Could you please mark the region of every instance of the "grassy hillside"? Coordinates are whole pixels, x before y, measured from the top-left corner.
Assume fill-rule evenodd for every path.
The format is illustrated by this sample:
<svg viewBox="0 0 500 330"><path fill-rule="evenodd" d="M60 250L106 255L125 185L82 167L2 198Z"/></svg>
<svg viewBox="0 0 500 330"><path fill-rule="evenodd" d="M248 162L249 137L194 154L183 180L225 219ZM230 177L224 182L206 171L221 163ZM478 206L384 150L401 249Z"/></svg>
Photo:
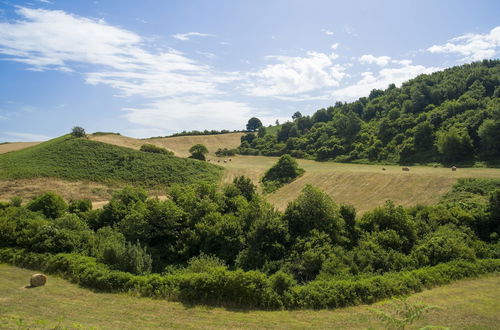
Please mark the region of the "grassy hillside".
<svg viewBox="0 0 500 330"><path fill-rule="evenodd" d="M215 157L215 151L219 148L236 148L240 143L240 138L244 133L228 133L226 134L209 135L187 136L178 136L163 138L139 139L135 139L114 134L104 135L91 135L89 139L135 149L139 149L142 144L149 143L168 149L174 152L176 156L183 157L188 157L190 154L188 150L195 144L202 143L208 148L210 157Z"/></svg>
<svg viewBox="0 0 500 330"><path fill-rule="evenodd" d="M73 180L87 180L97 182L112 182L131 183L146 186L165 185L176 183L190 183L203 181L214 182L219 179L221 172L220 168L210 164L189 159L182 159L166 155L141 152L100 142L63 136L28 148L0 155L0 179L11 179L41 177L52 177Z"/></svg>
<svg viewBox="0 0 500 330"><path fill-rule="evenodd" d="M363 212L381 205L387 200L392 200L397 204L408 206L419 204L435 204L442 195L449 191L455 182L460 178L468 177L489 178L500 178L500 169L488 168L459 168L455 173L448 168L435 168L428 166L412 166L410 172L403 172L400 166L384 166L386 170L382 171L382 166L378 165L351 164L327 162L320 162L298 159L299 167L306 169L301 177L267 197L272 204L283 210L289 202L297 197L306 184L311 184L322 189L335 201L354 205L358 211ZM222 164L225 168L223 181L229 183L238 175L245 175L249 177L257 184L264 173L268 169L277 161L277 157L251 156L238 156L232 158L231 162Z"/></svg>
<svg viewBox="0 0 500 330"><path fill-rule="evenodd" d="M309 310L279 311L226 310L222 308L192 307L176 303L146 298L137 298L130 295L97 293L83 289L62 279L50 276L45 287L29 289L25 288L33 271L0 264L0 323L7 328L35 328L48 329L57 325L70 327L79 324L86 328L95 327L105 329L170 328L206 328L229 329L240 328L323 329L327 328L344 329L384 329L383 325L368 308L372 307L389 312L389 307L384 301L369 307L365 305L332 310L313 311ZM425 314L422 320L416 322L415 327L419 328L428 325L438 325L456 329L495 329L500 321L498 313L498 302L500 295L500 275L490 275L476 279L460 281L410 296L412 301L418 301L440 307Z"/></svg>

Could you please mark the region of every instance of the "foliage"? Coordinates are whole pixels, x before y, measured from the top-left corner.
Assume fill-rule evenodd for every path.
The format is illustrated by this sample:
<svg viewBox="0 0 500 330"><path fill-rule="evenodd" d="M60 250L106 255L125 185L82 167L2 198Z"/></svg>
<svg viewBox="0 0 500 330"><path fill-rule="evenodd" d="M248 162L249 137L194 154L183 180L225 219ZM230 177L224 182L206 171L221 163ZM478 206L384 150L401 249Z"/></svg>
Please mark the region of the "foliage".
<svg viewBox="0 0 500 330"><path fill-rule="evenodd" d="M170 185L174 183L215 182L220 178L222 169L217 166L188 159L183 159L161 154L148 153L85 139L74 139L68 136L64 136L28 148L0 155L0 178L16 178L53 177L74 180L88 180L100 182L114 182L135 184L150 187L160 185Z"/></svg>
<svg viewBox="0 0 500 330"><path fill-rule="evenodd" d="M72 128L71 134L72 136L77 138L86 137L86 133L83 127L76 126Z"/></svg>
<svg viewBox="0 0 500 330"><path fill-rule="evenodd" d="M250 118L246 126L246 129L249 131L256 131L261 127L263 126L261 120L255 117L251 117L253 118Z"/></svg>
<svg viewBox="0 0 500 330"><path fill-rule="evenodd" d="M438 308L435 306L430 306L422 303L416 302L415 303L409 302L408 297L403 297L399 298L395 297L389 302L392 306L393 310L391 314L377 309L371 309L378 317L381 321L385 323L386 329L395 329L402 330L413 323L415 321L419 320L425 312Z"/></svg>
<svg viewBox="0 0 500 330"><path fill-rule="evenodd" d="M209 153L208 152L208 149L202 144L194 144L189 150L189 151L191 154L190 158L201 160L205 160L205 154Z"/></svg>
<svg viewBox="0 0 500 330"><path fill-rule="evenodd" d="M311 116L303 116L296 112L292 117L293 121L270 127L258 134L257 138L243 141L238 149L238 153L250 155L279 156L290 153L296 157L324 160L395 163L461 162L465 163L477 160L496 161L500 153L499 142L500 110L500 60L486 60L454 67L430 74L424 74L404 83L398 89L393 83L384 90L374 90L367 96L350 103L337 102L326 109L319 109Z"/></svg>
<svg viewBox="0 0 500 330"><path fill-rule="evenodd" d="M140 147L140 151L146 152L163 154L173 156L174 154L173 152L161 147L159 147L153 144L144 144Z"/></svg>
<svg viewBox="0 0 500 330"><path fill-rule="evenodd" d="M297 161L289 155L284 155L280 157L277 163L270 168L263 176L262 181L267 192L271 192L275 190L281 186L292 181L296 178L304 173L304 170L298 167Z"/></svg>
<svg viewBox="0 0 500 330"><path fill-rule="evenodd" d="M216 156L221 157L228 156L232 156L236 155L236 150L234 149L222 148L220 148L215 152Z"/></svg>
<svg viewBox="0 0 500 330"><path fill-rule="evenodd" d="M52 192L50 192L40 195L30 202L27 207L30 210L35 212L39 211L45 215L46 217L54 219L61 216L65 212L68 207L65 201L58 195Z"/></svg>

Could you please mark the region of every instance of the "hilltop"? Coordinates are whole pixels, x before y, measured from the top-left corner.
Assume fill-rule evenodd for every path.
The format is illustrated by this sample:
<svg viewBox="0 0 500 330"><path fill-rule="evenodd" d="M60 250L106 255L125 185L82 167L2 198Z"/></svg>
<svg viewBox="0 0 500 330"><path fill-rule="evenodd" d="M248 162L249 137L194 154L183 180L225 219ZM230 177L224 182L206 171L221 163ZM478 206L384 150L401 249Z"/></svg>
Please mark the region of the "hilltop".
<svg viewBox="0 0 500 330"><path fill-rule="evenodd" d="M221 168L207 163L189 159L184 159L166 155L142 152L101 142L67 136L64 136L23 149L7 153L0 156L0 179L21 179L26 178L49 177L70 180L87 180L95 182L112 183L124 183L140 185L148 187L178 183L213 182L218 181L222 172Z"/></svg>

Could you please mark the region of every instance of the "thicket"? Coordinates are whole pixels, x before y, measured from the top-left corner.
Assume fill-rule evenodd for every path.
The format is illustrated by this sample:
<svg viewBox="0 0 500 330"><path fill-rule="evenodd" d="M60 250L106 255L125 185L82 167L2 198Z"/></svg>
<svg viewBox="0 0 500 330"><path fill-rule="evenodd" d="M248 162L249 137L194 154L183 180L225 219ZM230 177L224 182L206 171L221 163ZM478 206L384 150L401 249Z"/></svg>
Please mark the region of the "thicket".
<svg viewBox="0 0 500 330"><path fill-rule="evenodd" d="M236 155L236 149L220 148L218 148L216 152L215 151L216 156L221 157L228 156L232 156Z"/></svg>
<svg viewBox="0 0 500 330"><path fill-rule="evenodd" d="M431 162L456 163L471 163L477 160L498 163L500 154L500 60L486 60L450 68L443 71L421 75L405 83L398 89L393 83L384 90L372 90L370 94L350 103L337 102L333 106L316 111L312 116L292 115L293 120L274 127L260 130L257 135L250 133L243 137L238 152L242 154L274 156L289 154L296 157L347 162L425 163Z"/></svg>
<svg viewBox="0 0 500 330"><path fill-rule="evenodd" d="M265 192L272 192L278 189L284 185L291 182L304 173L303 169L299 167L297 161L289 155L285 154L279 158L278 162L271 167L264 175L262 179L263 186Z"/></svg>
<svg viewBox="0 0 500 330"><path fill-rule="evenodd" d="M72 201L67 211L54 194L45 194L24 206L7 203L0 211L0 258L4 261L64 274L78 283L101 290L122 291L135 290L141 294L164 297L189 302L269 308L309 307L313 308L336 307L369 302L394 295L404 294L457 279L500 269L499 217L500 213L500 179L463 179L436 205L405 208L389 202L358 217L351 205L339 205L323 192L311 186L305 187L301 195L289 204L283 213L276 210L258 194L250 179L240 176L221 189L213 185L172 186L165 201L148 198L145 192L136 188L127 188L117 192L103 209L93 210L83 201Z"/></svg>
<svg viewBox="0 0 500 330"><path fill-rule="evenodd" d="M174 154L173 152L161 147L159 147L153 144L144 144L140 147L140 151L146 152L163 154L173 156Z"/></svg>
<svg viewBox="0 0 500 330"><path fill-rule="evenodd" d="M169 185L177 183L217 182L222 174L222 168L214 165L189 159L178 158L163 154L143 152L90 140L72 137L68 135L51 140L32 147L0 155L0 178L15 178L52 177L74 180L87 180L99 182L112 182L127 183L145 186Z"/></svg>

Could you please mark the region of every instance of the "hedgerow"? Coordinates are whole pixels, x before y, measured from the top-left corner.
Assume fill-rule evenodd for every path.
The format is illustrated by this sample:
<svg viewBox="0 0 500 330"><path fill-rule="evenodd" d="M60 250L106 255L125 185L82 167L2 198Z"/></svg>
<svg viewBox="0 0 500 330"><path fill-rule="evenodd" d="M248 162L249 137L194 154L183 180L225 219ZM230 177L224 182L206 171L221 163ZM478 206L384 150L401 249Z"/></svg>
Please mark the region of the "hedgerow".
<svg viewBox="0 0 500 330"><path fill-rule="evenodd" d="M472 262L456 261L410 271L405 271L345 280L316 280L304 285L299 285L280 274L270 277L258 271L229 270L224 267L217 267L202 273L185 273L161 275L157 274L143 276L112 270L104 264L98 263L96 259L75 254L41 254L13 248L1 248L0 253L0 261L22 267L41 270L50 274L57 274L84 287L107 292L128 292L144 296L161 298L188 303L271 309L288 308L334 308L374 302L391 296L408 294L461 279L475 277L482 274L500 271L500 259L483 259ZM281 286L275 283L288 283Z"/></svg>

